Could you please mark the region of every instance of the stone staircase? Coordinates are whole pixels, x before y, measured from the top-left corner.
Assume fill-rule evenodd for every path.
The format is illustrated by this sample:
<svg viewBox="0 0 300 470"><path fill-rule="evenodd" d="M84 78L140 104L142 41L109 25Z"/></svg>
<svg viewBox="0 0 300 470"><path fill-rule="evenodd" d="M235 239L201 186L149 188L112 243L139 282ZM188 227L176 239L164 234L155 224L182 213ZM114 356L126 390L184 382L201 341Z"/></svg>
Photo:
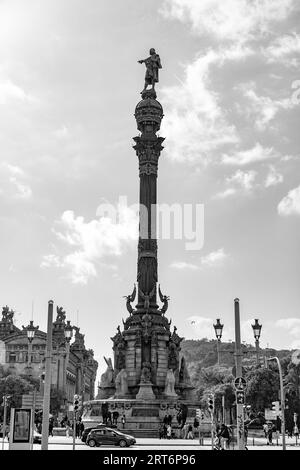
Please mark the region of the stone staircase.
<svg viewBox="0 0 300 470"><path fill-rule="evenodd" d="M119 430L120 432L134 436L136 438L157 438L159 437L159 433L158 429L145 428L141 429L132 429L124 427L126 428L122 429L124 428L119 428Z"/></svg>

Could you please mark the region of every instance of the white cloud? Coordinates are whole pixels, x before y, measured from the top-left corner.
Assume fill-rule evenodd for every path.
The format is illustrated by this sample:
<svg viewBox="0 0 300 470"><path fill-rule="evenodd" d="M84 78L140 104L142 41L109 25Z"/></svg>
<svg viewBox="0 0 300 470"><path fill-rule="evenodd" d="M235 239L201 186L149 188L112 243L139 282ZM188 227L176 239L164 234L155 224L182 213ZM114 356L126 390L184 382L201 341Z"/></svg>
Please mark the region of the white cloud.
<svg viewBox="0 0 300 470"><path fill-rule="evenodd" d="M237 170L234 174L226 179L227 184L231 184L235 183L240 186L247 191L251 190L253 187L254 181L256 177L257 173L253 170L247 171L249 172L244 172L241 170Z"/></svg>
<svg viewBox="0 0 300 470"><path fill-rule="evenodd" d="M208 33L220 40L227 41L243 42L253 39L257 39L263 35L265 36L272 28L272 24L281 21L287 17L295 3L294 0L261 0L258 2L251 0L225 0L221 1L217 0L165 0L162 9L162 14L167 18L171 17L183 22L188 22L192 24L193 31L200 35Z"/></svg>
<svg viewBox="0 0 300 470"><path fill-rule="evenodd" d="M43 259L40 266L44 268L53 267L62 267L63 265L63 264L60 260L59 256L53 254L43 255Z"/></svg>
<svg viewBox="0 0 300 470"><path fill-rule="evenodd" d="M184 270L195 270L199 269L199 266L196 265L191 263L181 262L174 262L169 266L175 269Z"/></svg>
<svg viewBox="0 0 300 470"><path fill-rule="evenodd" d="M85 284L93 277L97 276L96 262L107 256L118 256L122 254L127 247L137 240L138 236L138 220L135 212L129 208L123 208L119 205L119 221L115 221L111 218L107 217L102 217L86 222L83 217L75 217L73 211L65 211L62 215L60 220L56 223L61 226L61 231L53 230L58 240L62 241L66 247L77 248L72 252L61 256L50 254L44 256L41 266L45 268L49 267L66 268L73 283Z"/></svg>
<svg viewBox="0 0 300 470"><path fill-rule="evenodd" d="M276 320L275 325L277 327L286 329L291 336L295 338L289 346L293 349L300 348L300 318L286 318L284 319Z"/></svg>
<svg viewBox="0 0 300 470"><path fill-rule="evenodd" d="M300 213L300 186L297 187L289 191L287 195L282 199L278 205L278 211L279 215L284 216L292 215L296 214L299 215Z"/></svg>
<svg viewBox="0 0 300 470"><path fill-rule="evenodd" d="M213 325L214 321L212 319L204 317L198 316L192 316L187 319L187 320L192 327L199 338L206 338L210 339L214 337L215 336L214 331Z"/></svg>
<svg viewBox="0 0 300 470"><path fill-rule="evenodd" d="M228 257L228 254L226 254L223 248L221 248L217 250L212 252L205 256L201 257L201 265L208 267L218 266L223 264L224 260Z"/></svg>
<svg viewBox="0 0 300 470"><path fill-rule="evenodd" d="M234 125L228 123L225 111L220 104L220 97L216 91L212 90L210 78L211 67L221 67L227 60L243 60L252 53L251 49L235 45L226 49L210 50L185 68L185 78L183 84L162 88L165 116L162 126L162 133L168 136L168 144L166 151L170 158L179 161L192 161L199 160L204 163L210 161L213 151L227 144L235 144L240 141Z"/></svg>
<svg viewBox="0 0 300 470"><path fill-rule="evenodd" d="M226 254L223 248L221 248L208 254L200 258L200 265L184 262L174 262L169 266L175 269L182 270L198 270L202 268L203 267L208 267L221 266L226 258L228 257L228 254Z"/></svg>
<svg viewBox="0 0 300 470"><path fill-rule="evenodd" d="M299 65L299 57L290 57L295 54L299 54L300 50L300 35L294 31L292 34L281 36L276 38L267 48L263 49L263 53L267 58L269 62L281 62L288 66L294 66L294 67Z"/></svg>
<svg viewBox="0 0 300 470"><path fill-rule="evenodd" d="M268 173L264 183L264 186L267 188L271 186L275 186L283 182L283 175L280 173L278 171L273 165L270 165L269 168L269 173Z"/></svg>
<svg viewBox="0 0 300 470"><path fill-rule="evenodd" d="M255 90L255 84L251 83L252 84L247 83L239 87L243 92L244 96L248 99L250 104L247 108L247 111L249 115L253 114L255 117L255 124L258 130L263 131L268 127L269 123L273 120L280 109L286 110L291 109L297 105L292 102L291 97L280 99L282 100L273 100L269 97L262 96L258 96ZM243 106L243 112L245 112L245 108Z"/></svg>
<svg viewBox="0 0 300 470"><path fill-rule="evenodd" d="M23 169L16 165L14 165L4 162L0 166L0 193L4 198L10 199L27 200L31 198L32 194L32 190L27 181L27 176Z"/></svg>
<svg viewBox="0 0 300 470"><path fill-rule="evenodd" d="M228 188L222 192L217 193L214 197L214 199L224 199L235 194L236 194L237 190L234 188Z"/></svg>
<svg viewBox="0 0 300 470"><path fill-rule="evenodd" d="M276 152L273 147L264 148L260 143L256 143L254 147L250 149L246 150L236 151L231 154L232 155L224 154L222 156L222 163L230 165L241 165L243 166L252 163L260 162L266 160L278 158L279 156L278 152Z"/></svg>

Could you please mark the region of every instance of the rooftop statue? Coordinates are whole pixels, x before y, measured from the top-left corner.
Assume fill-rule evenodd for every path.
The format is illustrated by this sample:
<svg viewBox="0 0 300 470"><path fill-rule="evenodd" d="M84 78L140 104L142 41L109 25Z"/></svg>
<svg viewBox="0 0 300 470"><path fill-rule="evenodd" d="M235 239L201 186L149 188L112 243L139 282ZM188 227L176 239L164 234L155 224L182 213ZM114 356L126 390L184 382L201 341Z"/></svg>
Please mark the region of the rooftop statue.
<svg viewBox="0 0 300 470"><path fill-rule="evenodd" d="M9 323L13 323L14 311L9 309L9 308L10 307L6 306L2 308L2 321L5 321Z"/></svg>
<svg viewBox="0 0 300 470"><path fill-rule="evenodd" d="M146 67L145 82L144 88L141 93L142 93L147 90L148 85L151 85L153 91L155 88L155 83L159 82L159 70L157 70L162 68L160 58L158 54L156 53L154 48L151 48L149 52L151 54L148 58L137 61L140 63L145 63Z"/></svg>
<svg viewBox="0 0 300 470"><path fill-rule="evenodd" d="M60 322L64 322L66 318L66 313L63 309L63 307L57 307L56 312L57 310L57 314L56 321Z"/></svg>

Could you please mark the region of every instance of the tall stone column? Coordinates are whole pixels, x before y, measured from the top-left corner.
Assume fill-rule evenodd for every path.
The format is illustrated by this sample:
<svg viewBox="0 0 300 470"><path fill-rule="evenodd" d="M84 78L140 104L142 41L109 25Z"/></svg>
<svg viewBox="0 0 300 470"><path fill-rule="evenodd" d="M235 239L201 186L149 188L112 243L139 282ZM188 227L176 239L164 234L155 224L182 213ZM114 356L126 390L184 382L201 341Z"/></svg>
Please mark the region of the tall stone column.
<svg viewBox="0 0 300 470"><path fill-rule="evenodd" d="M138 290L138 301L136 313L146 310L154 313L158 308L156 300L156 286L158 278L157 273L157 250L156 227L157 184L158 168L158 162L164 139L156 135L160 128L161 121L163 116L163 109L160 103L156 99L156 93L153 89L142 93L142 101L139 102L135 110L135 116L137 123L137 127L141 134L140 136L134 138L135 144L134 148L139 159L140 199L139 237L138 250L137 274Z"/></svg>

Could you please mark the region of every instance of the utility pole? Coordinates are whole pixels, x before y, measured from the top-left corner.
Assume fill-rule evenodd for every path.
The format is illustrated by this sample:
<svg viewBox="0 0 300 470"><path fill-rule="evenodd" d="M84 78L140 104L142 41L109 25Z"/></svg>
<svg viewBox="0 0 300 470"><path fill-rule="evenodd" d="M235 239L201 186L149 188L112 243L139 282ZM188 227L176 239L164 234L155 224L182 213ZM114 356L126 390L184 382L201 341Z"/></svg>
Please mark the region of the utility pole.
<svg viewBox="0 0 300 470"><path fill-rule="evenodd" d="M7 403L9 397L10 399L10 396L5 394L3 397L4 414L3 419L3 423L2 430L3 434L2 443L2 450L4 450L4 446L5 436L6 429L7 413Z"/></svg>
<svg viewBox="0 0 300 470"><path fill-rule="evenodd" d="M51 386L51 370L52 348L52 333L53 311L53 302L51 299L48 303L48 313L47 336L46 352L45 361L45 376L44 393L43 410L42 433L42 437L41 450L48 450L49 421L50 398Z"/></svg>
<svg viewBox="0 0 300 470"><path fill-rule="evenodd" d="M240 321L240 315L239 300L237 297L234 301L235 323L235 351L236 373L236 377L242 377L242 357L241 344ZM244 435L244 415L243 404L238 402L236 394L236 406L237 414L236 412L237 426L237 440L238 450L245 450Z"/></svg>
<svg viewBox="0 0 300 470"><path fill-rule="evenodd" d="M285 421L285 401L283 383L283 378L281 365L278 357L271 357L267 359L268 361L275 360L276 360L278 367L279 371L280 385L280 391L281 411L281 423L282 441L282 450L286 450Z"/></svg>

